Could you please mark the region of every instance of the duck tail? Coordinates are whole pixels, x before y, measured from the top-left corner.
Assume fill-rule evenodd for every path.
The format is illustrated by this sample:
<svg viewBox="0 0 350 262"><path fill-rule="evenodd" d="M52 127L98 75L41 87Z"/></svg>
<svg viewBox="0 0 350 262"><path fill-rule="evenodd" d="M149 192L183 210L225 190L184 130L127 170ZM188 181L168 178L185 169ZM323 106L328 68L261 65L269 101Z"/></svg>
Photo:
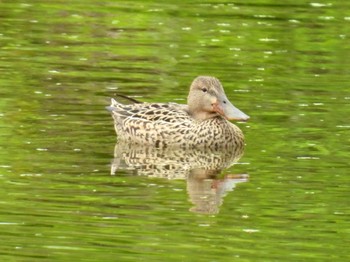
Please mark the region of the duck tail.
<svg viewBox="0 0 350 262"><path fill-rule="evenodd" d="M111 105L106 107L105 108L109 111L111 112L115 110L119 103L115 100L116 99L111 98Z"/></svg>
<svg viewBox="0 0 350 262"><path fill-rule="evenodd" d="M117 94L117 96L125 99L128 100L133 103L143 103L141 102L136 99L129 97L125 95L119 94Z"/></svg>

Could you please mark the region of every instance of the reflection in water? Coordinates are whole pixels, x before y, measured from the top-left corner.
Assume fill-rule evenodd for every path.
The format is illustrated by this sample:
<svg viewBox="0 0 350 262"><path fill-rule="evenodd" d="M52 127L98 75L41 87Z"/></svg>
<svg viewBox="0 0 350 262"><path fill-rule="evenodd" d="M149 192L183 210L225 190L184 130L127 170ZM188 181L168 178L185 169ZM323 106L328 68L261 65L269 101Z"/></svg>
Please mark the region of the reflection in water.
<svg viewBox="0 0 350 262"><path fill-rule="evenodd" d="M224 197L228 191L232 191L235 187L237 183L248 181L248 175L235 175L229 174L222 177L220 174L222 170L231 166L238 161L243 154L243 148L234 148L225 151L211 150L201 150L173 148L156 148L118 142L115 147L114 156L111 168L111 174L114 175L117 170L135 170L137 175L145 175L149 177L157 177L171 179L187 179L187 189L190 200L195 206L190 211L201 213L213 214L218 213Z"/></svg>

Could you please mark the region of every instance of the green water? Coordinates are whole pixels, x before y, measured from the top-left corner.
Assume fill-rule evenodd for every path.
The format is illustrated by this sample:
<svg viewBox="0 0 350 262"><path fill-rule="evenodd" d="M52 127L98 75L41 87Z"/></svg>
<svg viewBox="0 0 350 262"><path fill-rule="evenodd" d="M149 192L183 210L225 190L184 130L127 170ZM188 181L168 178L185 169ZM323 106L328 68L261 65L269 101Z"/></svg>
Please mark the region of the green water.
<svg viewBox="0 0 350 262"><path fill-rule="evenodd" d="M349 261L350 231L349 207L350 91L350 3L342 0L332 0L327 2L254 0L250 1L163 1L1 0L0 8L0 261ZM238 124L246 136L246 147L244 152L187 152L156 152L152 149L118 147L110 115L104 108L117 93L150 102L185 102L189 84L197 75L212 75L219 78L233 104L252 117L250 122ZM218 165L205 168L214 158Z"/></svg>

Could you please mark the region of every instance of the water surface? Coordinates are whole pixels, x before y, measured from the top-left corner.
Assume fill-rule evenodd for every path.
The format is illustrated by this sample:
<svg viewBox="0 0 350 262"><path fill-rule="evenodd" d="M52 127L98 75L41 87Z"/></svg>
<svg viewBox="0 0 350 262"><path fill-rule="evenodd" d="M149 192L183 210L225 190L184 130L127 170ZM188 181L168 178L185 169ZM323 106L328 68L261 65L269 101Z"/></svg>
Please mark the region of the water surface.
<svg viewBox="0 0 350 262"><path fill-rule="evenodd" d="M286 1L278 4L268 1L169 1L165 3L153 1L79 1L5 0L0 3L0 182L0 233L2 237L0 257L5 261L248 261L349 261L349 157L350 43L350 5L345 1L336 0L329 2ZM244 154L221 152L155 152L144 148L124 150L119 158L115 153L116 140L111 117L104 107L109 104L109 98L121 94L149 102L185 102L190 83L197 75L212 75L219 78L233 104L252 117L249 122L236 124L245 132L246 144ZM216 167L206 168L209 162L217 163Z"/></svg>

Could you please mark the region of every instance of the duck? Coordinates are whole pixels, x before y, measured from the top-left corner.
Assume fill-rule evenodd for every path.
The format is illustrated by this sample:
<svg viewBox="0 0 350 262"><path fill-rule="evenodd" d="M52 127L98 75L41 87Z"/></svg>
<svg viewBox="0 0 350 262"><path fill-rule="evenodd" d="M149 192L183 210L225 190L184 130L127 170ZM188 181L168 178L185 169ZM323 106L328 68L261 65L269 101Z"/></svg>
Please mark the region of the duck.
<svg viewBox="0 0 350 262"><path fill-rule="evenodd" d="M231 120L242 121L247 121L250 117L234 106L227 97L220 81L216 77L210 76L198 76L193 81L190 87L187 99L187 104L180 104L171 102L167 103L143 103L123 104L112 98L110 106L106 107L111 114L114 121L114 125L118 140L141 145L154 146L158 148L174 147L194 149L218 149L232 147L244 147L244 137L243 133L239 127L230 122Z"/></svg>

